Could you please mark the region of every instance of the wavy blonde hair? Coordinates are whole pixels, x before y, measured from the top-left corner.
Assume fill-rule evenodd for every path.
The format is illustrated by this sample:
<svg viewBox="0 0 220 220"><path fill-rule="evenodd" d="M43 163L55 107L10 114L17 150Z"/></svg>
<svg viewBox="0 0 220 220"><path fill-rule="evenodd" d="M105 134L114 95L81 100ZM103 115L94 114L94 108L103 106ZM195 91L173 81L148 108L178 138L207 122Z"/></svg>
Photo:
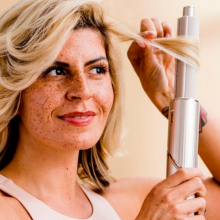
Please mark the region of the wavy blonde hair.
<svg viewBox="0 0 220 220"><path fill-rule="evenodd" d="M78 176L83 182L94 190L99 191L103 191L113 180L109 173L106 159L108 155L113 155L121 146L124 131L123 116L123 85L120 52L117 44L122 41L142 39L141 36L119 24L112 19L106 16L98 0L23 0L2 14L0 16L0 169L3 169L11 160L15 152L19 134L18 126L19 122L19 117L17 114L20 102L21 92L35 82L45 69L53 63L70 34L72 30L82 28L89 27L100 31L104 39L106 52L109 63L111 77L114 93L114 102L104 131L97 144L91 149L80 151L78 165ZM187 62L194 66L198 64L197 53L197 48L194 40L178 38L179 39L159 39L152 41L152 45L158 47Z"/></svg>

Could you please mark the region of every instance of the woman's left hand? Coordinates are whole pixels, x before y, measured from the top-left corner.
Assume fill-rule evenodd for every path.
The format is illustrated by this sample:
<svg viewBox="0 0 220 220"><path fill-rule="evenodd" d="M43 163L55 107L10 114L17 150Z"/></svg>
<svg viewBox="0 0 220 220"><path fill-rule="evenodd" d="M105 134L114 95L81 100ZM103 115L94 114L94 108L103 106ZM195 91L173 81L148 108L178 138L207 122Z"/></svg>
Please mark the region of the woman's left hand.
<svg viewBox="0 0 220 220"><path fill-rule="evenodd" d="M157 38L166 37L173 37L173 30L170 24L166 22L160 23L159 19L153 18L151 19L143 19L141 22L141 32L146 38L141 41L133 42L130 47L128 51L128 57L131 63L141 82L143 88L146 93L157 108L161 111L164 107L168 106L170 101L173 97L174 91L174 85L175 63L175 59L169 55L157 49L152 47L149 40Z"/></svg>

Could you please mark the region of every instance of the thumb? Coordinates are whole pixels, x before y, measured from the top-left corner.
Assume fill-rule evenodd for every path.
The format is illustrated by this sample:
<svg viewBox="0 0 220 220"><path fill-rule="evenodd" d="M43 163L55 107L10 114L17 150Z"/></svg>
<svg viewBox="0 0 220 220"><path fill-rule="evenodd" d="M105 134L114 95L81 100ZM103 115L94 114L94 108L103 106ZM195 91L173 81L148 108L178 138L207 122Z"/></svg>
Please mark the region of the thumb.
<svg viewBox="0 0 220 220"><path fill-rule="evenodd" d="M151 44L150 40L146 39L144 39L143 42L145 46L142 50L142 68L144 68L145 72L151 71L153 68L154 70L153 66L154 68L156 64L155 55L154 57L154 52L153 52L154 50L153 46Z"/></svg>
<svg viewBox="0 0 220 220"><path fill-rule="evenodd" d="M153 48L149 40L142 38L144 39L139 39L133 42L132 43L128 50L127 55L134 69L139 76L140 73L140 68L149 69L153 69L151 68L155 65L155 61L153 52Z"/></svg>
<svg viewBox="0 0 220 220"><path fill-rule="evenodd" d="M148 70L153 70L156 64L154 53L154 49L150 41L158 37L155 31L145 31L140 34L143 36L143 42L145 46L143 48L143 58L142 56L144 68L148 67Z"/></svg>

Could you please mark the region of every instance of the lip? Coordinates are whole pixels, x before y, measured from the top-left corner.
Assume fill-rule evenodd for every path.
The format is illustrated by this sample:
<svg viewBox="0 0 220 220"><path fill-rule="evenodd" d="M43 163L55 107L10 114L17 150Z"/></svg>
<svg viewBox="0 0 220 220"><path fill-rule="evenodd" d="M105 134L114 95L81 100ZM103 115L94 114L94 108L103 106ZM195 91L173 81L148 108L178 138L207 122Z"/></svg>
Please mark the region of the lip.
<svg viewBox="0 0 220 220"><path fill-rule="evenodd" d="M95 112L91 111L87 111L85 112L74 112L68 113L58 117L59 118L64 121L76 126L85 126L90 124L93 120L96 114Z"/></svg>

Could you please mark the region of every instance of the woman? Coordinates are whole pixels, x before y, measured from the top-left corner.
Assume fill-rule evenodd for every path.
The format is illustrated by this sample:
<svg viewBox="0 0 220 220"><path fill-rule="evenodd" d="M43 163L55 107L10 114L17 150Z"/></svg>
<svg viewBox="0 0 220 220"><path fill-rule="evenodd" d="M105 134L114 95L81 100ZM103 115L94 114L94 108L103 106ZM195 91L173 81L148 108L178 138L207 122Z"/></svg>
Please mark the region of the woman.
<svg viewBox="0 0 220 220"><path fill-rule="evenodd" d="M97 219L150 219L204 219L205 202L204 198L206 191L202 181L206 179L202 172L196 169L182 169L175 174L158 184L158 180L148 178L113 181L109 174L106 159L107 154L113 154L120 144L123 118L121 86L120 59L117 46L118 38L125 40L136 39L138 44L133 43L129 53L130 58L133 64L137 60L133 55L145 53L144 59L151 50L146 40L142 41L139 36L117 25L103 14L102 8L96 3L88 1L56 0L24 0L2 15L0 25L1 99L1 123L0 127L1 143L0 186L1 196L0 219L42 219ZM212 206L208 212L212 213L217 203L208 198L208 202ZM198 198L191 200L186 200L189 196L197 193ZM77 173L79 177L88 187L78 184ZM171 32L169 25L163 25L163 31ZM187 217L191 212L199 212L195 217ZM157 37L150 32L146 32L147 37ZM151 29L147 26L142 25L144 30ZM155 60L151 58L150 62L155 66ZM150 20L143 20L142 24L146 24ZM147 66L145 72L149 72L151 68ZM143 68L141 61L138 66ZM135 63L136 72L139 73ZM212 190L217 190L212 185Z"/></svg>

